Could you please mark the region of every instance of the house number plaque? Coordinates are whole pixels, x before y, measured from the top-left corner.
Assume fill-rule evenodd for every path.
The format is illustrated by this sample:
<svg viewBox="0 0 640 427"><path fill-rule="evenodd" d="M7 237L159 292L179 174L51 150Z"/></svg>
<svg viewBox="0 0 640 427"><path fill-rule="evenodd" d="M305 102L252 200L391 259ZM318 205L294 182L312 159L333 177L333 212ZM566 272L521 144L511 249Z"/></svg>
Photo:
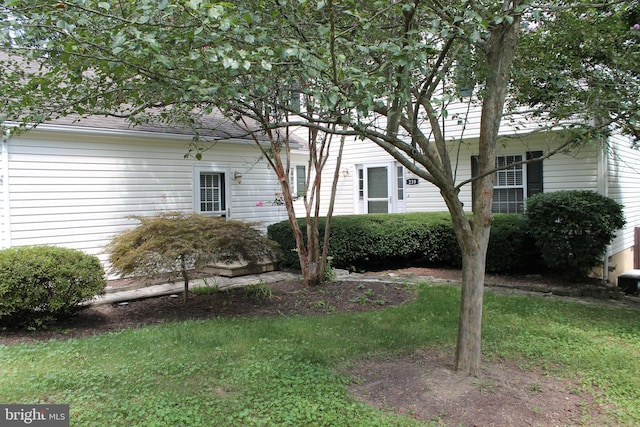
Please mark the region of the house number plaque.
<svg viewBox="0 0 640 427"><path fill-rule="evenodd" d="M409 178L407 179L406 180L406 184L409 185L417 185L419 181L418 178Z"/></svg>

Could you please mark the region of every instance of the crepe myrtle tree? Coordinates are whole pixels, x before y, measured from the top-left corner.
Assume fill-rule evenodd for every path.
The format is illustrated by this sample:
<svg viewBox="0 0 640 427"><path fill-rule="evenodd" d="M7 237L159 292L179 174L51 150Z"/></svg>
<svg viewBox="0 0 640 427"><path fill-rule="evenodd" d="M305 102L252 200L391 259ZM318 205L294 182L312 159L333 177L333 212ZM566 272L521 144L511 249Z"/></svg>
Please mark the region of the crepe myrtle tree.
<svg viewBox="0 0 640 427"><path fill-rule="evenodd" d="M281 192L276 195L274 202L285 206L296 244L296 249L305 286L315 286L323 282L326 278L331 220L345 140L345 136L336 136L331 130L336 128L335 124L327 131L321 131L316 128L308 128L308 146L303 148L309 150L303 176L295 175L296 181L292 180L292 167L290 155L292 148L291 134L287 125L284 132L280 129L274 128L273 124L286 120L286 111L282 110L279 104L265 108L263 102L254 101L231 109L240 113L234 117L238 126L246 132L254 141L271 168L275 173L280 184ZM338 156L334 167L328 207L326 215L324 235L321 243L319 228L321 200L322 173L325 168L331 149L337 145ZM193 150L195 156L200 157L204 151L211 149L214 145L201 141ZM299 199L304 210L305 234L298 220L300 213L296 211L295 202ZM261 140L262 133L266 135L268 143L264 144ZM293 93L294 97L301 97L301 94ZM291 102L300 102L292 98ZM253 120L246 119L250 115ZM301 187L298 182L304 182Z"/></svg>
<svg viewBox="0 0 640 427"><path fill-rule="evenodd" d="M485 258L490 231L497 136L512 78L518 38L523 32L523 19L543 12L555 2L532 4L530 0L481 1L473 0L434 1L406 0L361 2L354 0L249 0L230 3L205 0L121 0L115 3L93 0L54 1L3 0L3 51L19 59L4 60L0 68L3 97L2 119L34 124L62 114L103 114L126 117L134 124L148 121L197 127L201 117L216 109L253 120L263 132L300 125L315 132L368 139L379 145L410 171L438 187L451 214L463 260L462 291L455 369L463 373L477 373L481 362L481 332ZM457 141L447 141L442 123L449 103L457 99L460 87L475 88L475 99L481 107L478 172L474 179L461 181L457 175ZM477 194L468 217L459 196L462 187L473 183ZM278 171L287 208L292 209L291 191L286 191L287 166ZM43 65L37 69L24 66L27 59ZM275 138L276 148L285 140Z"/></svg>
<svg viewBox="0 0 640 427"><path fill-rule="evenodd" d="M291 189L290 170L291 131L280 124L302 107L309 116L314 114L309 98L296 89L302 64L292 48L278 45L262 22L272 25L271 18L255 11L258 2L234 5L225 2L191 1L132 1L106 2L90 0L70 1L19 1L5 0L0 7L3 29L0 33L2 48L0 82L6 102L0 106L0 122L18 124L11 131L20 132L40 123L68 115L80 118L91 115L106 115L127 119L134 125L152 123L190 128L195 135L187 155L199 159L218 142L206 138L203 117L220 111L254 142L276 174L281 187L281 195L295 236L305 285L313 285L323 281L328 249L328 228L322 252L317 228L320 211L320 181L330 147L344 143L344 139L318 129L309 129L308 158L303 195ZM296 197L302 198L307 230L306 241L296 218L294 203ZM331 192L335 192L340 165L338 161Z"/></svg>

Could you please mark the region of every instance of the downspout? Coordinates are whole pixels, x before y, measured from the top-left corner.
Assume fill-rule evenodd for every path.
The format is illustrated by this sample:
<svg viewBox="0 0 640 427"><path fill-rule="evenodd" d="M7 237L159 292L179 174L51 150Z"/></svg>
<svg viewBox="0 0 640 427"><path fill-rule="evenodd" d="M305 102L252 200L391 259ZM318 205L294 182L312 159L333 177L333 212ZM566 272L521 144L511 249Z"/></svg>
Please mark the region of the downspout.
<svg viewBox="0 0 640 427"><path fill-rule="evenodd" d="M2 213L2 238L0 242L0 248L7 248L11 247L11 226L10 203L9 167L9 154L8 150L9 130L3 129L2 131L1 154L0 179L2 187L3 200Z"/></svg>
<svg viewBox="0 0 640 427"><path fill-rule="evenodd" d="M609 191L609 173L607 148L603 146L598 151L598 191L602 196L608 197ZM603 280L608 283L609 275L609 269L610 245L607 245L603 258Z"/></svg>

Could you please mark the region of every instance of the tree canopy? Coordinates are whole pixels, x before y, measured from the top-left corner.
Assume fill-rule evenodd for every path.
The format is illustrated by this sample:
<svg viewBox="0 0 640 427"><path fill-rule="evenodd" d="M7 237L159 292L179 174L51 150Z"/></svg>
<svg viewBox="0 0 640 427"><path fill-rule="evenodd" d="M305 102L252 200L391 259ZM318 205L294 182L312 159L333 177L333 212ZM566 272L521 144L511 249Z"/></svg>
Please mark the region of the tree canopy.
<svg viewBox="0 0 640 427"><path fill-rule="evenodd" d="M531 107L530 113L535 117L545 117L557 121L578 121L584 126L593 125L606 133L614 126L624 133L632 137L636 145L640 140L640 28L640 1L582 2L571 8L564 2L551 2L546 9L532 12L521 37L519 48L521 52L516 61L513 87L512 108L519 108L523 105Z"/></svg>
<svg viewBox="0 0 640 427"><path fill-rule="evenodd" d="M104 114L126 117L134 123L150 121L199 127L200 118L218 108L230 117L249 116L264 130L289 125L300 125L317 130L369 139L379 145L409 170L438 187L450 211L463 255L463 278L460 325L455 367L465 373L479 370L484 266L491 222L492 191L497 139L506 101L530 108L535 117L549 117L555 125L566 119L590 131L612 123L632 134L637 130L638 34L634 23L639 3L543 1L407 0L361 2L354 0L250 0L230 3L205 0L122 0L111 2L95 0L4 0L1 7L3 51L13 58L2 62L0 88L5 96L0 111L0 119L36 123L65 114ZM469 218L459 198L460 188L472 180L459 181L453 142L447 139L440 123L447 114L447 104L461 97L460 89L472 89L481 111L477 178L473 179L477 195Z"/></svg>

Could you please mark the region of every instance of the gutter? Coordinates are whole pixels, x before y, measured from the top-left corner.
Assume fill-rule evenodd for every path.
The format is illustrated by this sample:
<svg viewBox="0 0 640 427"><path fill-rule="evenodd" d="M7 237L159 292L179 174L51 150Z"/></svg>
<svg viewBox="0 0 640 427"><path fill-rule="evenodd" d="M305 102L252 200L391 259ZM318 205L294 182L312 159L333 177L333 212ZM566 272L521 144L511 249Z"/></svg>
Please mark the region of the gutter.
<svg viewBox="0 0 640 427"><path fill-rule="evenodd" d="M9 166L9 154L8 150L9 130L5 129L2 129L2 140L0 150L1 154L0 173L0 180L2 188L3 199L2 206L2 231L0 243L0 248L7 248L11 247L11 225L10 202Z"/></svg>
<svg viewBox="0 0 640 427"><path fill-rule="evenodd" d="M42 123L37 125L29 125L27 132L47 132L77 134L87 136L96 136L118 138L130 138L137 139L177 141L192 142L195 135L186 133L177 133L147 130L132 128L123 129L67 124ZM202 139L214 143L247 144L253 145L256 142L248 136L245 138L236 136L232 136L227 138L216 139L207 135L203 135ZM303 145L295 142L290 145L294 149L301 149ZM261 145L266 146L270 145L269 140L259 140ZM18 123L5 123L5 125L17 127Z"/></svg>

